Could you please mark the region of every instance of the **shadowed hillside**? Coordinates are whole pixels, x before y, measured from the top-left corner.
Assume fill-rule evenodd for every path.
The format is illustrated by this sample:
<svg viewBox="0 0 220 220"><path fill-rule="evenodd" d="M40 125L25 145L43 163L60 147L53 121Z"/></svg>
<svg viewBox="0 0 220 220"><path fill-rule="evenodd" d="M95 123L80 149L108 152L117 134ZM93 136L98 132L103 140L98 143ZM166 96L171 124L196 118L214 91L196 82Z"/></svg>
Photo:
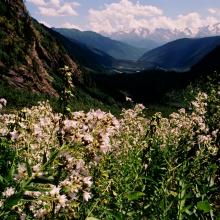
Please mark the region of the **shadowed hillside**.
<svg viewBox="0 0 220 220"><path fill-rule="evenodd" d="M198 62L207 54L217 47L220 43L220 37L216 36L217 37L210 37L194 39L181 39L173 41L155 49L150 51L145 54L139 59L138 63L142 68L147 69L152 69L159 68L168 70L172 70L183 71L188 70L194 65Z"/></svg>
<svg viewBox="0 0 220 220"><path fill-rule="evenodd" d="M9 84L19 88L25 88L34 91L44 92L53 95L57 95L56 88L62 80L58 69L62 67L67 64L79 78L80 76L80 72L77 65L66 52L63 46L42 26L38 22L33 20L29 15L24 5L22 0L11 0L9 1L1 1L0 8L0 74L1 80L7 81Z"/></svg>

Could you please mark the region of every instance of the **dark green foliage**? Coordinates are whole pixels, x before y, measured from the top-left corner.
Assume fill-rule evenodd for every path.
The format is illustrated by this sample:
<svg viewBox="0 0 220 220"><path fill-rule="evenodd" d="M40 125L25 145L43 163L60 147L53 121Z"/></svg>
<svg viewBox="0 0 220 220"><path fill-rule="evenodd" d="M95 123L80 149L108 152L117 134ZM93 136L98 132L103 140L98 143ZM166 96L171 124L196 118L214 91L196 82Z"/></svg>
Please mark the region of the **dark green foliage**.
<svg viewBox="0 0 220 220"><path fill-rule="evenodd" d="M16 66L20 64L25 62L25 57L27 49L27 43L28 42L24 41L25 35L25 31L27 24L28 20L26 20L26 18L19 20L21 19L14 19L14 15L9 13L8 8L6 4L1 4L2 10L0 8L0 43L0 59L5 65L10 66ZM31 31L27 34L31 35ZM9 55L5 54L10 54L10 57Z"/></svg>
<svg viewBox="0 0 220 220"><path fill-rule="evenodd" d="M37 104L40 101L45 101L48 99L52 105L53 106L55 107L56 99L55 97L52 97L46 94L35 93L28 91L30 90L22 89L16 89L10 86L3 82L0 82L0 97L4 97L7 101L7 107L5 111L12 111L23 108L24 107L30 107Z"/></svg>
<svg viewBox="0 0 220 220"><path fill-rule="evenodd" d="M4 111L8 112L9 111L14 111L20 109L24 107L30 107L37 104L40 101L44 101L48 100L56 112L61 112L60 104L58 98L50 96L46 94L34 93L24 89L16 89L6 84L7 83L0 82L0 97L4 97L8 102L7 107ZM86 88L80 87L76 90L75 97L71 99L70 103L70 107L72 111L76 111L85 110L86 112L92 109L101 109L105 111L110 111L114 114L119 115L121 111L122 105L109 97L110 102L106 101L106 98L101 98L103 97L108 96L97 89L89 89L91 93L88 93Z"/></svg>

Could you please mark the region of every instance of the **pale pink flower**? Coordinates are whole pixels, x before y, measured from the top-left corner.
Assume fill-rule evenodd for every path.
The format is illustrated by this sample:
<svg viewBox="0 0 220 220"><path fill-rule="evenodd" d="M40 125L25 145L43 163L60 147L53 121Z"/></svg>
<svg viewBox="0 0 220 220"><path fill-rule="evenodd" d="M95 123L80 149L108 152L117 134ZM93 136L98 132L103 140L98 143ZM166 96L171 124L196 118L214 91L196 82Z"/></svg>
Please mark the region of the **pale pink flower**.
<svg viewBox="0 0 220 220"><path fill-rule="evenodd" d="M69 119L66 120L62 123L64 123L64 128L66 131L70 131L71 129L79 127L78 126L78 122L77 121L67 120Z"/></svg>
<svg viewBox="0 0 220 220"><path fill-rule="evenodd" d="M7 198L8 198L15 194L15 189L13 187L10 187L6 188L6 191L2 193L3 196Z"/></svg>
<svg viewBox="0 0 220 220"><path fill-rule="evenodd" d="M34 135L40 137L42 136L42 131L41 127L37 124L35 124L34 127Z"/></svg>
<svg viewBox="0 0 220 220"><path fill-rule="evenodd" d="M91 187L92 184L91 177L85 177L84 179L83 177L83 182L87 185L89 186L87 187Z"/></svg>
<svg viewBox="0 0 220 220"><path fill-rule="evenodd" d="M12 131L14 132L10 132L12 142L13 141L14 141L18 139L19 135L17 131Z"/></svg>
<svg viewBox="0 0 220 220"><path fill-rule="evenodd" d="M67 200L68 201L65 195L58 195L58 198L57 196L58 200L59 204L60 202L61 207L65 207L66 205Z"/></svg>
<svg viewBox="0 0 220 220"><path fill-rule="evenodd" d="M133 102L133 100L129 97L126 96L126 101L129 102Z"/></svg>
<svg viewBox="0 0 220 220"><path fill-rule="evenodd" d="M83 138L87 143L92 143L94 139L92 135L88 134L85 134Z"/></svg>
<svg viewBox="0 0 220 220"><path fill-rule="evenodd" d="M84 168L85 162L81 159L77 161L76 166L76 170L80 170Z"/></svg>
<svg viewBox="0 0 220 220"><path fill-rule="evenodd" d="M84 191L83 196L84 201L86 201L87 202L90 198L91 200L91 193Z"/></svg>
<svg viewBox="0 0 220 220"><path fill-rule="evenodd" d="M59 195L59 193L61 188L59 187L54 186L50 192L49 192L51 196Z"/></svg>

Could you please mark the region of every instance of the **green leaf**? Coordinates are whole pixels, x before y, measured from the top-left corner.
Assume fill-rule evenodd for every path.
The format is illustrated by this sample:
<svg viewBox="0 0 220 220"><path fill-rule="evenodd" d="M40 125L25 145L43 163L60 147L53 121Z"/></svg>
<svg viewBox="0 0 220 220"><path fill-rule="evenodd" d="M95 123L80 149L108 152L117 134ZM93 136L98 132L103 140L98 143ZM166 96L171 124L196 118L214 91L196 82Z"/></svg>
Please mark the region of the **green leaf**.
<svg viewBox="0 0 220 220"><path fill-rule="evenodd" d="M29 178L30 177L32 176L32 168L31 168L29 163L27 159L26 161L26 166Z"/></svg>
<svg viewBox="0 0 220 220"><path fill-rule="evenodd" d="M55 150L51 155L48 161L44 164L44 168L46 169L47 167L53 163L59 153L60 150L58 149L59 150Z"/></svg>
<svg viewBox="0 0 220 220"><path fill-rule="evenodd" d="M127 199L130 201L138 200L139 199L145 195L143 192L132 192L127 195Z"/></svg>
<svg viewBox="0 0 220 220"><path fill-rule="evenodd" d="M21 193L17 193L19 194L16 194L6 200L4 208L7 210L10 210L13 206L18 204L18 203L22 198L23 194Z"/></svg>
<svg viewBox="0 0 220 220"><path fill-rule="evenodd" d="M210 212L211 208L210 204L209 204L208 200L203 200L205 201L201 201L197 203L197 208L205 213L206 213Z"/></svg>
<svg viewBox="0 0 220 220"><path fill-rule="evenodd" d="M0 184L3 184L5 180L4 179L0 174Z"/></svg>
<svg viewBox="0 0 220 220"><path fill-rule="evenodd" d="M114 212L116 211L105 210L106 214L114 218L111 219L118 220L123 220L124 219L122 213Z"/></svg>

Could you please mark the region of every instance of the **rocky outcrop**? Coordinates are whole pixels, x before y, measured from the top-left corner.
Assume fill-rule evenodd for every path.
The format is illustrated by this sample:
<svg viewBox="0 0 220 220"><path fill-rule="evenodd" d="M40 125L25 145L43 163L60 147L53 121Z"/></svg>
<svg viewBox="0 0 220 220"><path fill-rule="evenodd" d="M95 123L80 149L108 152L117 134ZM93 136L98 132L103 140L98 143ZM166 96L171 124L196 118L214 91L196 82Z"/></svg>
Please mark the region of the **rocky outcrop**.
<svg viewBox="0 0 220 220"><path fill-rule="evenodd" d="M34 92L40 92L47 93L51 95L58 96L58 93L54 85L62 81L62 76L58 70L66 65L72 70L78 79L81 77L81 73L76 62L72 60L63 47L47 30L46 28L30 17L22 0L3 0L0 6L0 79L8 82L9 84L19 88L26 88Z"/></svg>

